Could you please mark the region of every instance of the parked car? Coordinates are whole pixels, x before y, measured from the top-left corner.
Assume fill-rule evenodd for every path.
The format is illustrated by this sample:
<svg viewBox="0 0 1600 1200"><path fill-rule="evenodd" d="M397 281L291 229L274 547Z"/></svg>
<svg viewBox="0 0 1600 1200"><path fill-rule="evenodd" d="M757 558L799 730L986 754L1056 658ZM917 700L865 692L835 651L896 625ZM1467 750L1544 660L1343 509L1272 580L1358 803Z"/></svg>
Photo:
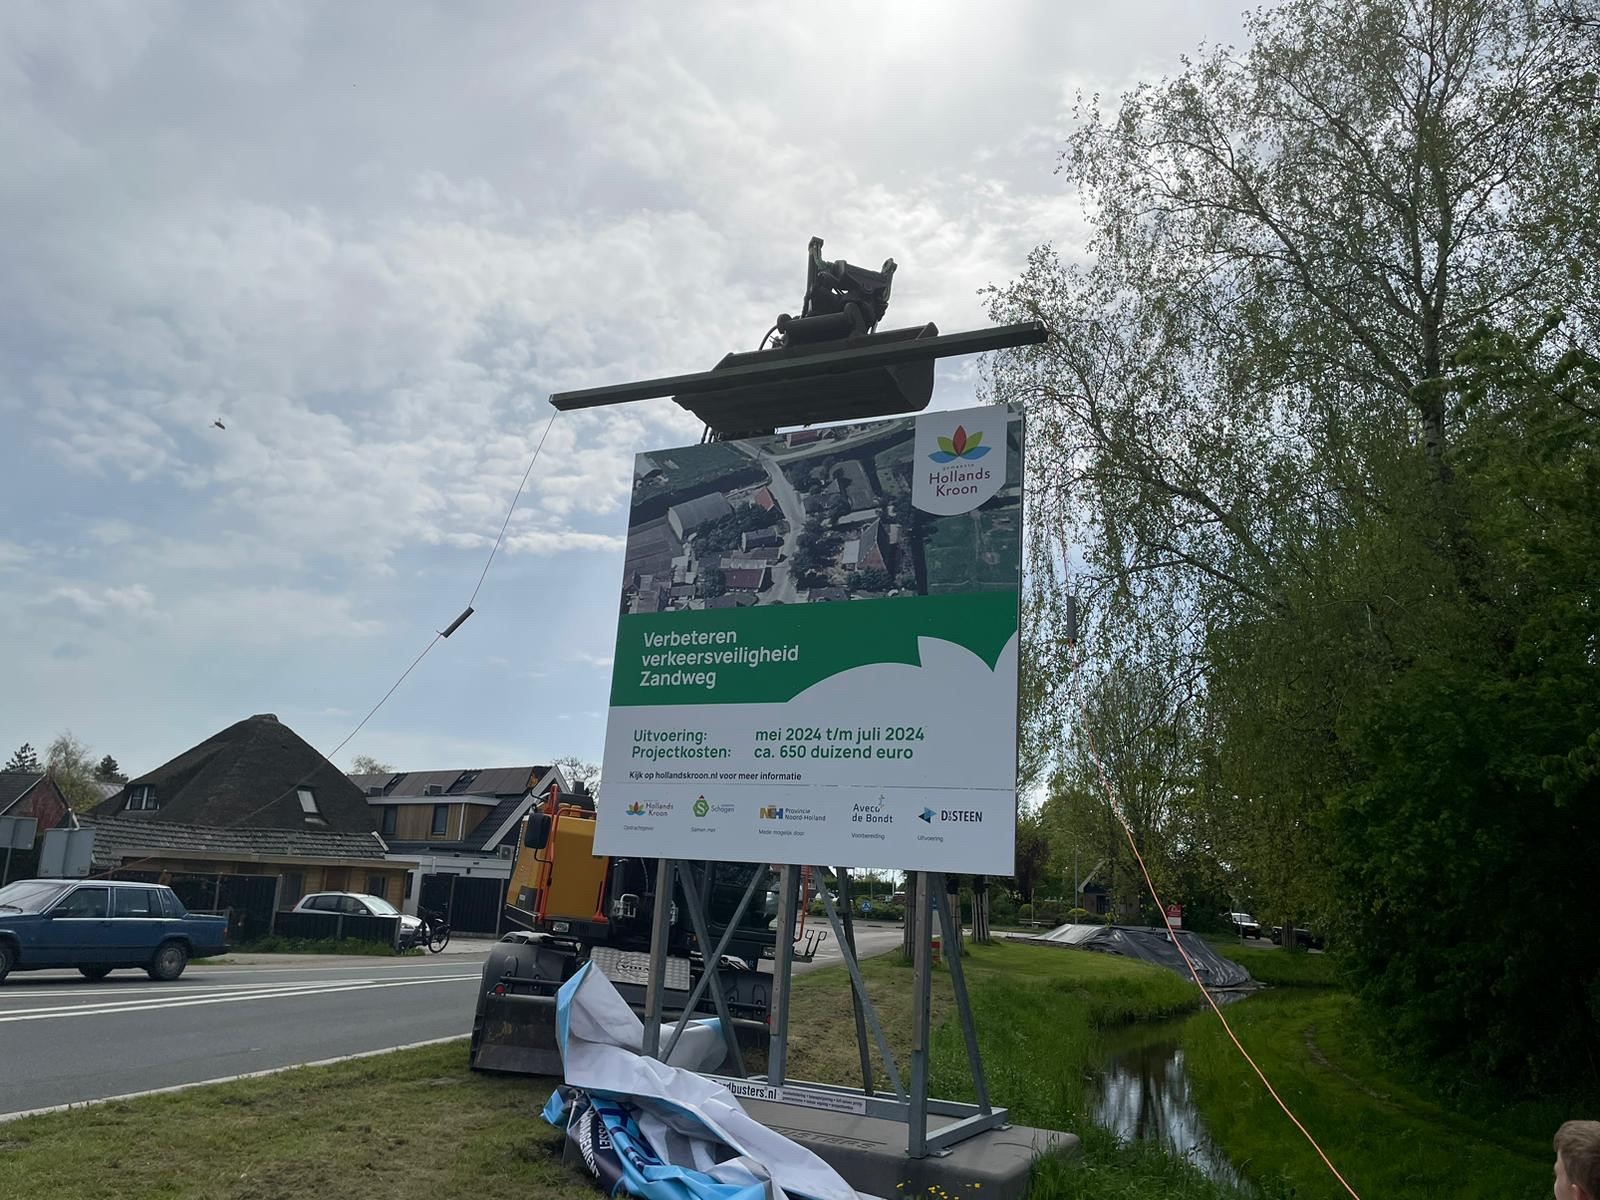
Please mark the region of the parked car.
<svg viewBox="0 0 1600 1200"><path fill-rule="evenodd" d="M1260 939L1263 935L1260 925L1250 914L1241 912L1230 912L1228 916L1236 936Z"/></svg>
<svg viewBox="0 0 1600 1200"><path fill-rule="evenodd" d="M1324 946L1324 940L1322 936L1301 927L1296 927L1294 931L1296 946L1301 949L1311 949L1322 950ZM1270 926L1267 934L1274 943L1281 944L1283 931L1283 926Z"/></svg>
<svg viewBox="0 0 1600 1200"><path fill-rule="evenodd" d="M421 943L422 922L418 917L402 913L384 899L372 895L342 892L320 892L306 895L293 907L295 912L317 912L361 916L400 917L399 949L409 949Z"/></svg>
<svg viewBox="0 0 1600 1200"><path fill-rule="evenodd" d="M168 886L120 881L57 879L33 879L14 882L0 889L0 981L11 971L75 968L88 980L101 980L114 969L141 968L156 981L176 981L190 960L226 952L226 917L190 915Z"/></svg>

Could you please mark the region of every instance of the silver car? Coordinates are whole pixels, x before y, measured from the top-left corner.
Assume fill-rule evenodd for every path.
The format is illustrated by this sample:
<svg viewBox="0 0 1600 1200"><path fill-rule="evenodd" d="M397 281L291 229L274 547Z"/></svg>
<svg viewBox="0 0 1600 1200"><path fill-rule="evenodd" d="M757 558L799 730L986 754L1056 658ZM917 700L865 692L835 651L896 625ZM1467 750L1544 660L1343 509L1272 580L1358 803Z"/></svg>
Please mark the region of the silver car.
<svg viewBox="0 0 1600 1200"><path fill-rule="evenodd" d="M302 897L292 910L298 912L315 912L361 916L400 917L400 949L409 949L419 944L422 927L421 919L402 913L384 899L372 895L344 892L317 892Z"/></svg>

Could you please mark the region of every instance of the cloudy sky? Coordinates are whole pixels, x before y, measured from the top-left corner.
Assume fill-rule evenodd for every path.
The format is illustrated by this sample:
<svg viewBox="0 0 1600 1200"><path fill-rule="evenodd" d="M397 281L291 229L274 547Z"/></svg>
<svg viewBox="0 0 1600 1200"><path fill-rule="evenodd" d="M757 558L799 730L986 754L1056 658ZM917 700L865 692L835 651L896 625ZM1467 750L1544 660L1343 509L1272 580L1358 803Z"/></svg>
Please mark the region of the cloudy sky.
<svg viewBox="0 0 1600 1200"><path fill-rule="evenodd" d="M900 262L889 326L932 320L948 331L986 323L979 288L1015 277L1033 245L1081 241L1081 208L1053 172L1077 90L1112 92L1171 70L1185 50L1238 35L1238 3L771 4L9 3L0 6L0 645L0 754L66 729L140 773L240 717L269 710L330 751L468 599L549 410L550 392L710 367L726 350L752 348L779 311L798 309L808 236L824 236L829 257ZM469 624L437 647L337 761L365 752L405 769L490 766L601 752L632 453L698 440L699 425L667 400L557 419ZM971 404L976 373L944 363L935 406Z"/></svg>

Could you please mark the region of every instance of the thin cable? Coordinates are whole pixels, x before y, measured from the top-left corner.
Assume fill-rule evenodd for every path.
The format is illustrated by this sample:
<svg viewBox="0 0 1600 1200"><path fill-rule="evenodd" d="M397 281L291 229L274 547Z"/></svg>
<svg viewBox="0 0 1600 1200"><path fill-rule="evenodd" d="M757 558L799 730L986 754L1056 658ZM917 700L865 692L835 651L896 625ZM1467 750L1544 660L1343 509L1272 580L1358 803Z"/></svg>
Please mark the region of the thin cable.
<svg viewBox="0 0 1600 1200"><path fill-rule="evenodd" d="M1110 808L1122 829L1172 944L1177 948L1191 975L1234 1046L1249 1065L1273 1099L1304 1137L1330 1172L1354 1200L1362 1199L1339 1171L1310 1132L1280 1096L1258 1064L1243 1046L1210 991L1206 988L1194 963L1174 931L1132 832L1131 826L1118 802L1091 732L1084 688L1079 687L1078 692L1081 731ZM1080 664L1077 641L1072 644L1072 669L1075 676ZM1070 564L1063 545L1063 563L1070 574Z"/></svg>
<svg viewBox="0 0 1600 1200"><path fill-rule="evenodd" d="M504 521L475 587L468 601L468 608L473 605L503 540L507 528L547 437L560 410L553 410L550 418L529 462L510 505Z"/></svg>
<svg viewBox="0 0 1600 1200"><path fill-rule="evenodd" d="M559 411L554 410L522 476L498 535L467 604L468 610L473 606L502 542L510 521ZM432 638L355 727L330 751L321 755L328 765L339 771L333 759L361 730L384 705L443 637L443 633L435 632ZM218 829L234 829L275 805L296 790L301 785L295 785L274 796L271 800ZM157 861L157 856L148 856L107 869L88 878L107 878L118 872L138 869L142 865Z"/></svg>
<svg viewBox="0 0 1600 1200"><path fill-rule="evenodd" d="M351 732L329 752L322 757L333 766L333 758L353 738L387 701L444 635L436 632L432 639L392 685L379 701L374 705ZM281 796L262 808L268 807L283 797Z"/></svg>

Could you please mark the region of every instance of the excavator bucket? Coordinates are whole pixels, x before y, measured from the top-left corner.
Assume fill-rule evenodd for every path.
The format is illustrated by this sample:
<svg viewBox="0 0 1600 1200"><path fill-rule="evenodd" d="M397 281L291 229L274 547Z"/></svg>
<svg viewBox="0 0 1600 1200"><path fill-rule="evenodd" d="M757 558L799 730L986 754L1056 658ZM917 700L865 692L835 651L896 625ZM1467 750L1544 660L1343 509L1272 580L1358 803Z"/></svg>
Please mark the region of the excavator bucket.
<svg viewBox="0 0 1600 1200"><path fill-rule="evenodd" d="M562 1066L556 1039L556 993L574 961L570 953L548 945L535 934L496 943L484 965L471 1039L470 1062L472 1069L528 1075L562 1075Z"/></svg>
<svg viewBox="0 0 1600 1200"><path fill-rule="evenodd" d="M490 995L481 998L473 1029L470 1064L474 1070L525 1075L562 1076L563 1068L556 1037L556 1001L554 995Z"/></svg>
<svg viewBox="0 0 1600 1200"><path fill-rule="evenodd" d="M576 961L569 950L548 944L536 933L497 942L485 964L471 1039L470 1066L477 1071L560 1077L564 1072L557 1042L556 993ZM771 1030L764 1021L735 1017L732 1024L747 1075L765 1072ZM622 982L617 989L642 1013L643 988Z"/></svg>

